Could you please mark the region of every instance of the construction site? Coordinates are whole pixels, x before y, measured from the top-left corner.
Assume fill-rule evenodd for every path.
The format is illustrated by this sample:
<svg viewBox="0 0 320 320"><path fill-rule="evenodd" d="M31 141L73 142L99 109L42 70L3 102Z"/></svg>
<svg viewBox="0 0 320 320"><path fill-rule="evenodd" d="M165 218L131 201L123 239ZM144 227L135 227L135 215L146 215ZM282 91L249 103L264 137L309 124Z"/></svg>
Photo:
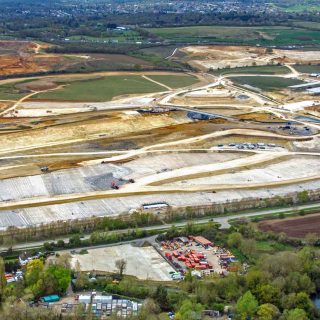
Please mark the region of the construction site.
<svg viewBox="0 0 320 320"><path fill-rule="evenodd" d="M300 192L306 192L310 201L319 199L320 156L320 102L317 96L305 90L296 90L290 86L314 82L312 75L295 70L296 63L319 63L319 56L313 52L275 50L267 54L263 48L231 48L225 58L221 58L222 50L214 47L189 47L180 49L190 64L196 65L197 70L187 73L156 71L122 72L105 72L79 75L65 74L24 79L14 78L0 80L0 227L4 229L10 226L25 227L96 216L117 216L146 211L164 215L169 211L183 212L187 208L214 208L221 213L231 204L237 210L257 206L277 198L288 198L298 203ZM251 67L254 61L259 66L279 63L287 72L279 74L240 73L238 67ZM229 74L216 74L211 70L227 68ZM32 45L28 50L37 50L38 46ZM180 59L174 55L169 59ZM232 75L233 68L238 71Z"/></svg>

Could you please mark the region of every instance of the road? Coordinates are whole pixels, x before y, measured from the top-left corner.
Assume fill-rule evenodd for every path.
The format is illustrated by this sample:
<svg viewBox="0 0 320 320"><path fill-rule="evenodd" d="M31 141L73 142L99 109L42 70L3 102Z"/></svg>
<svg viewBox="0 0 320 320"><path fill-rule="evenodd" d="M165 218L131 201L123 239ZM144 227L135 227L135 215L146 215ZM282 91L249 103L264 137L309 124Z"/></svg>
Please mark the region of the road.
<svg viewBox="0 0 320 320"><path fill-rule="evenodd" d="M230 226L229 221L232 220L242 218L246 218L264 215L270 215L282 213L288 215L292 213L300 210L315 209L320 209L320 202L316 202L310 204L291 206L284 207L264 210L259 210L252 212L244 212L239 214L220 216L222 217L213 217L215 218L208 217L195 220L192 221L195 224L200 224L207 223L211 221L215 222L221 225L220 229L228 229ZM63 240L67 243L70 239L66 237L58 237L58 238L41 241L37 241L22 243L17 244L13 246L13 250L26 250L38 248L42 246L44 242L54 242L58 240ZM179 227L183 227L191 222L189 221L184 221L182 222L165 224L161 225L144 227L139 228L140 230L151 231L155 230L159 230L159 233L165 231L169 229L173 226ZM94 248L110 246L133 242L134 241L128 241L124 242L107 245L102 245L90 247L90 248ZM127 229L123 230L116 230L110 232L122 233L126 233L133 229ZM0 252L4 252L8 249L4 247L0 247ZM87 239L90 238L90 235L85 235L83 239Z"/></svg>
<svg viewBox="0 0 320 320"><path fill-rule="evenodd" d="M150 77L143 75L142 74L142 78L143 78L160 86L161 86L170 91L171 89L172 91L172 88L162 83L152 79Z"/></svg>
<svg viewBox="0 0 320 320"><path fill-rule="evenodd" d="M14 112L19 105L26 100L37 94L55 90L62 88L65 85L60 85L56 87L55 88L38 91L33 91L29 94L23 97L17 101L16 102L14 105L5 110L1 112L0 113L0 117L4 117L6 115L10 113L12 113L14 117Z"/></svg>
<svg viewBox="0 0 320 320"><path fill-rule="evenodd" d="M175 48L171 55L168 56L164 59L169 59L174 56L178 49L179 48Z"/></svg>
<svg viewBox="0 0 320 320"><path fill-rule="evenodd" d="M180 145L187 145L190 149L190 144L195 143L209 139L224 137L235 135L251 136L256 137L261 137L290 140L291 141L304 141L313 139L313 136L296 136L298 137L281 135L275 133L252 129L227 129L229 130L217 131L203 135L189 138L156 144L152 145L139 149L128 150L126 153L103 159L83 161L80 165L92 165L101 163L101 161L105 161L107 163L117 162L127 160L141 155L145 153L149 150L159 151L159 149L163 150L169 147Z"/></svg>
<svg viewBox="0 0 320 320"><path fill-rule="evenodd" d="M92 151L86 152L66 152L58 153L36 154L16 155L12 156L8 156L0 157L0 160L29 159L36 158L73 157L76 156L87 156L122 155L126 155L132 151L128 150L115 150L111 151L100 151L96 152ZM209 148L180 148L174 149L174 152L192 153L193 152L227 152L250 153L269 153L280 152L277 150L262 150L240 149L228 147L213 147ZM320 156L320 152L301 152L286 151L290 155ZM158 149L152 150L144 150L142 154L163 153L169 153L173 151L172 149ZM106 162L112 162L111 158L106 158ZM99 158L96 163L97 164L101 163L102 160ZM1 166L2 170L7 167L2 167ZM82 163L89 162L90 161L85 161ZM96 160L90 160L91 162ZM133 157L133 155L130 156Z"/></svg>

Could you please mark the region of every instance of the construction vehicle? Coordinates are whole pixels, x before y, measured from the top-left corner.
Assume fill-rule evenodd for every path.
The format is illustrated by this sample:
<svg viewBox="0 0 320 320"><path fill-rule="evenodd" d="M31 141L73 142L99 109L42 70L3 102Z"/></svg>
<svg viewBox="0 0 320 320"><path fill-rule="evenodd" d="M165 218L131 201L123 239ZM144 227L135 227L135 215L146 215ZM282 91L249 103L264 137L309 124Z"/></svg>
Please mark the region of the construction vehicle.
<svg viewBox="0 0 320 320"><path fill-rule="evenodd" d="M40 169L42 173L46 173L49 172L49 168L46 166L41 167Z"/></svg>
<svg viewBox="0 0 320 320"><path fill-rule="evenodd" d="M111 188L117 190L119 189L119 187L114 179L111 183Z"/></svg>

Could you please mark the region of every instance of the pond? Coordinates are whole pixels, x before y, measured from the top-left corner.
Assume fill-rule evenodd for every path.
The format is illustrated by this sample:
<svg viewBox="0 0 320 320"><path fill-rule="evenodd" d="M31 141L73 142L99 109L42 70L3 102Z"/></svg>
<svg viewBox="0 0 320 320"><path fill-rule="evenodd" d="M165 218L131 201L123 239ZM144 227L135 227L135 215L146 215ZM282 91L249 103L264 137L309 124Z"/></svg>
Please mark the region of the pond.
<svg viewBox="0 0 320 320"><path fill-rule="evenodd" d="M311 122L320 123L320 119L315 118L306 116L296 116L298 117L293 118L297 120Z"/></svg>
<svg viewBox="0 0 320 320"><path fill-rule="evenodd" d="M318 310L320 310L320 294L317 294L312 300Z"/></svg>

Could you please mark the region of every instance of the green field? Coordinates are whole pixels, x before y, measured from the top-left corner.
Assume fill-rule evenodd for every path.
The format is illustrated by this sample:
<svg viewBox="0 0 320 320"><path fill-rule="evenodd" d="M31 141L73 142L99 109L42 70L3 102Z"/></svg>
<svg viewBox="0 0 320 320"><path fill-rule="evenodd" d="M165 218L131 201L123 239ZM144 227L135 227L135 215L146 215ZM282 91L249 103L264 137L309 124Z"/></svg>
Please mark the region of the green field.
<svg viewBox="0 0 320 320"><path fill-rule="evenodd" d="M20 84L32 81L30 80L26 80L24 81L23 81L11 83L0 85L0 100L18 100L24 96L28 94L28 92L24 92L24 91L16 87L17 84Z"/></svg>
<svg viewBox="0 0 320 320"><path fill-rule="evenodd" d="M289 5L285 7L282 7L282 9L286 12L297 13L309 11L318 12L320 11L320 5L315 3L311 3L305 2L303 3L298 3L293 5Z"/></svg>
<svg viewBox="0 0 320 320"><path fill-rule="evenodd" d="M295 79L285 78L279 77L275 77L269 76L271 77L255 76L245 76L241 77L231 77L232 81L239 85L249 85L253 87L258 88L265 91L275 91L284 89L290 86L303 83L302 81Z"/></svg>
<svg viewBox="0 0 320 320"><path fill-rule="evenodd" d="M255 44L264 45L320 45L320 33L313 30L308 30L301 28L281 27L283 26L271 27L234 27L212 26L193 26L189 27L154 28L146 29L150 32L172 43L229 43L240 44L257 45Z"/></svg>
<svg viewBox="0 0 320 320"><path fill-rule="evenodd" d="M153 75L148 77L156 81L164 84L172 88L179 88L189 86L198 82L200 81L195 77L187 75L180 75L182 76L176 75Z"/></svg>
<svg viewBox="0 0 320 320"><path fill-rule="evenodd" d="M216 75L237 74L258 74L273 75L277 75L290 73L290 70L285 66L272 65L268 65L266 66L258 66L244 67L232 68L228 68L217 70L212 71L212 73Z"/></svg>
<svg viewBox="0 0 320 320"><path fill-rule="evenodd" d="M256 247L258 251L260 254L267 253L273 253L281 251L292 250L292 247L289 245L282 244L275 241L269 240L258 240L256 243Z"/></svg>
<svg viewBox="0 0 320 320"><path fill-rule="evenodd" d="M132 43L138 41L142 41L143 39L138 32L130 30L125 30L127 31L112 31L106 32L101 35L101 37L95 37L83 35L78 35L70 36L69 38L70 40L79 41L83 40L87 41L98 42L107 42L128 43Z"/></svg>
<svg viewBox="0 0 320 320"><path fill-rule="evenodd" d="M320 24L319 22L307 21L294 21L293 24L295 27L299 27L309 29L320 30Z"/></svg>
<svg viewBox="0 0 320 320"><path fill-rule="evenodd" d="M320 65L294 65L294 67L298 72L307 73L320 73ZM320 52L319 50L319 54L320 56Z"/></svg>
<svg viewBox="0 0 320 320"><path fill-rule="evenodd" d="M57 90L39 94L34 97L34 99L56 100L60 101L64 100L75 101L107 101L112 99L113 97L126 94L145 93L149 93L163 91L163 87L160 86L145 79L140 76L110 76L97 79L83 80L67 84L64 88Z"/></svg>

